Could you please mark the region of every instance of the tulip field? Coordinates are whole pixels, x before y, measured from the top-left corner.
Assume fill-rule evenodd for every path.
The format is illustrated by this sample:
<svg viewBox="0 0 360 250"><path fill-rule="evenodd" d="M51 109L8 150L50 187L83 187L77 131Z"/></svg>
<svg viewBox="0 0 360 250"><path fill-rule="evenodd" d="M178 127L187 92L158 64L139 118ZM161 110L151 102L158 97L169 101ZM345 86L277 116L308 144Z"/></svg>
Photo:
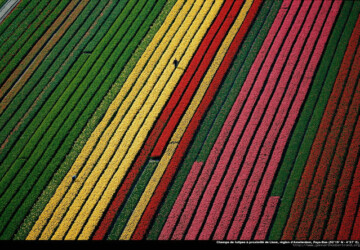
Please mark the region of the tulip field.
<svg viewBox="0 0 360 250"><path fill-rule="evenodd" d="M227 241L360 241L360 0L112 0L104 1L82 0L0 0L0 240L80 240Z"/></svg>

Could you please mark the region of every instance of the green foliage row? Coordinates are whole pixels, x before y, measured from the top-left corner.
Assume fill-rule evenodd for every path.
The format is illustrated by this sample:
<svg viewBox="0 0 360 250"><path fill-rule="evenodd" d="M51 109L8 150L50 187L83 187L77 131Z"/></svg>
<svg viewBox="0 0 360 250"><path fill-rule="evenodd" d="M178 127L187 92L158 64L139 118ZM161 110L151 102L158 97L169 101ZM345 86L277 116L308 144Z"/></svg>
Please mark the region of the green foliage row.
<svg viewBox="0 0 360 250"><path fill-rule="evenodd" d="M125 227L127 222L139 201L150 179L158 164L158 160L154 161L149 161L146 165L143 172L134 186L131 193L124 204L119 213L115 218L114 223L111 229L107 239L110 240L118 240L122 232Z"/></svg>

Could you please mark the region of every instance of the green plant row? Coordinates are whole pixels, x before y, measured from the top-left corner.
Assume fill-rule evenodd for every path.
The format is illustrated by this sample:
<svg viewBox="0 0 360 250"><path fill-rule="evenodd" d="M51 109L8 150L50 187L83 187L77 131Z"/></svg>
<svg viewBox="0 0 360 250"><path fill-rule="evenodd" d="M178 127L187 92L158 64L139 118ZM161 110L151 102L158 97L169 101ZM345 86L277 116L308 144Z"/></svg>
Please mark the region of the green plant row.
<svg viewBox="0 0 360 250"><path fill-rule="evenodd" d="M173 205L193 164L196 160L200 161L204 161L209 153L233 104L234 103L249 70L272 24L277 12L281 5L281 1L271 2L273 1L265 1L258 14L242 45L217 94L200 127L190 148L185 157L170 189L158 213L162 216L157 216L146 239L155 240L157 239L166 221L167 216L170 212Z"/></svg>
<svg viewBox="0 0 360 250"><path fill-rule="evenodd" d="M0 84L2 85L8 77L20 62L28 53L33 46L41 37L45 33L48 28L68 4L70 0L59 1L54 1L50 2L41 12L41 13L31 24L22 35L18 38L14 44L10 43L12 39L9 39L7 43L3 45L3 47L0 51L0 57L2 57L0 61Z"/></svg>
<svg viewBox="0 0 360 250"><path fill-rule="evenodd" d="M111 228L107 240L118 240L122 232L125 227L127 222L136 206L150 179L158 164L158 160L154 160L147 163L145 168L141 175L137 181L131 193L127 199L118 215L114 218L114 223Z"/></svg>
<svg viewBox="0 0 360 250"><path fill-rule="evenodd" d="M112 69L120 71L123 66L131 55L137 44L134 44L134 37L139 43L153 21L147 18L151 9L154 19L161 9L162 3L155 5L159 8L153 8L154 2L149 1L145 4L144 2L137 3L135 7L128 7L133 10L125 19L124 24L113 37L117 39L122 38L120 42L110 42L109 45L101 54L100 60L96 61L92 68L99 69L99 73L97 75L89 73L77 88L57 117L55 121L46 132L35 149L33 153L22 168L21 173L17 174L16 178L24 172L23 169L32 168L30 175L22 185L18 193L22 190L24 194L31 188L34 182L40 175L42 171L50 170L55 171L53 164L47 165L47 162L53 159L54 154L60 155L65 158L66 152L56 149L64 145L63 141L68 138L74 141L77 136L72 137L69 133L71 129L73 132L75 128L79 128L78 134L89 119L86 115L91 116L99 102L106 93L112 82L116 80L118 74L109 71ZM107 61L101 57L112 55ZM77 81L72 81L76 87ZM19 178L15 183L20 184ZM59 122L63 121L60 128ZM87 83L94 85L89 87ZM14 180L11 185L14 187ZM129 48L123 53L125 48ZM40 158L41 154L41 161L37 162ZM41 191L44 186L44 182L42 186ZM34 197L29 195L30 199Z"/></svg>
<svg viewBox="0 0 360 250"><path fill-rule="evenodd" d="M353 2L347 1L343 6L333 29L310 90L295 128L281 163L271 194L273 196L281 196L281 202L272 227L270 231L269 239L274 240L279 240L288 217L289 212L305 165L313 142L326 106L329 97L338 72L351 34L359 14L360 4L355 4L352 8Z"/></svg>

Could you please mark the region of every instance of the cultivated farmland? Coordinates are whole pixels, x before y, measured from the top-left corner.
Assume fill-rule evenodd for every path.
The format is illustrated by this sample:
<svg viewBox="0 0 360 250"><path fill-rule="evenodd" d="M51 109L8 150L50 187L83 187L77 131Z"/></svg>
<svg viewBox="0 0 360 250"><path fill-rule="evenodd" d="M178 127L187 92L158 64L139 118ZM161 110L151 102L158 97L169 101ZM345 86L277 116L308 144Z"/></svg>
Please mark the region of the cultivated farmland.
<svg viewBox="0 0 360 250"><path fill-rule="evenodd" d="M9 0L0 2L0 240L174 240L209 241L269 241L289 243L314 242L360 245L360 11L360 1L326 0L311 1L289 0L113 0L103 1L81 0Z"/></svg>

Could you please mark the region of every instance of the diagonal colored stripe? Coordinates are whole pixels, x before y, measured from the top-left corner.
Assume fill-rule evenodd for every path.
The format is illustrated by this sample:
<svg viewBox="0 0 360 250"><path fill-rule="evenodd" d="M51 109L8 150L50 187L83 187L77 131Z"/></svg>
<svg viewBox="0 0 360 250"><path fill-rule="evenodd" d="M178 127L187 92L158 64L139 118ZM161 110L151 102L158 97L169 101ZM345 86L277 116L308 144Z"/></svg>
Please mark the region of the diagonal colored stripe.
<svg viewBox="0 0 360 250"><path fill-rule="evenodd" d="M342 145L346 150L350 134L353 130L354 118L356 120L360 102L356 102L357 97L359 101L360 96L358 95L353 96L353 91L357 92L360 91L355 88L359 74L359 70L353 67L350 72L346 84L349 88L345 87L338 107L323 149L321 155L313 181L308 196L296 237L298 239L307 239L314 216L323 187L327 174L331 170L327 170L332 167L331 163L334 163L333 155L337 145ZM354 58L353 66L360 64L360 46ZM336 152L336 157L342 156L341 152ZM345 133L342 137L341 130L344 129ZM352 98L355 98L355 100L351 103ZM348 117L345 115L349 112L350 113Z"/></svg>
<svg viewBox="0 0 360 250"><path fill-rule="evenodd" d="M259 148L262 144L262 139L266 132L272 118L282 95L282 91L286 89L286 85L290 75L297 59L300 51L296 50L289 51L287 48L292 42L290 37L296 37L297 30L291 29L289 37L285 42L277 60L276 60L274 68L271 72L262 94L257 104L254 108L253 114L247 124L236 150L235 154L223 181L221 184L214 202L218 205L219 197L228 193L229 189L232 184L242 158L245 159L233 190L238 190L237 196L241 195L242 190L244 190L243 184L245 184L247 179L251 176L246 189L251 190L251 185L254 189L256 186L256 179L255 175L251 175L250 169L254 167L254 163ZM219 182L214 178L217 172L215 169L214 176L210 181L207 189L204 194L204 201L209 200L208 196L213 194ZM301 48L309 31L303 28L300 34L295 41L294 48ZM307 27L306 22L312 22L312 13L317 11L317 7L309 10L308 21L305 22L304 27ZM236 129L238 129L237 125L242 121L241 117L247 112L245 103L244 109L240 116L234 131L237 135ZM272 90L276 78L280 76L275 90ZM213 207L211 212L219 214L218 208ZM261 122L261 115L262 109L266 111ZM286 65L281 66L287 56L290 58L286 61ZM241 152L239 155L240 149L247 153L245 157ZM218 164L221 167L223 156L222 156ZM261 167L258 173L255 169L253 173L261 174ZM251 195L249 195L247 201L251 203ZM279 76L279 73L282 67L284 72ZM226 156L226 150L231 148L227 146L224 152ZM274 91L269 101L269 94ZM248 144L251 137L254 137L249 145ZM299 15L303 12L301 8ZM230 197L234 196L232 191ZM301 19L297 23L301 24ZM298 72L302 72L301 67ZM242 184L238 181L242 179ZM241 225L240 220L237 225ZM214 191L207 193L212 189ZM250 148L246 151L243 149ZM248 190L245 190L246 195ZM248 209L244 209L244 212Z"/></svg>
<svg viewBox="0 0 360 250"><path fill-rule="evenodd" d="M173 0L169 1L159 1L157 6L155 6L151 14L137 31L135 35L129 44L130 48L134 49L134 53L129 53L131 50L126 53L128 60L119 58L114 68L117 71L122 73L119 76L116 74L106 78L106 82L103 82L102 89L108 82L113 83L107 94L103 92L104 98L99 97L98 92L94 97L92 101L99 103L98 109L91 111L94 108L90 106L87 107L89 118L85 118L82 122L86 123L86 127L77 126L73 127L69 135L58 150L56 156L51 161L49 165L58 168L53 176L49 175L48 167L43 175L47 178L51 178L46 188L42 191L37 184L37 190L41 195L37 200L33 195L31 199L35 199L36 203L32 208L30 213L23 222L20 229L15 236L16 239L24 239L39 216L49 200L73 163L98 123L102 118L113 99L119 91L147 47L160 27L176 1ZM110 27L115 19L110 17L115 17L120 13L122 8L126 5L126 1L116 2L118 1L110 1L108 2L102 2L97 5L96 10L91 12L90 18L93 22L86 22L86 26L91 29L83 31L86 33L85 37L82 32L77 36L85 40L81 45L81 50L91 45L88 49L93 50ZM65 158L61 158L61 154L70 151ZM73 146L74 140L77 132L80 136L76 140ZM90 2L90 5L96 5L96 2ZM21 220L18 215L15 220ZM18 211L17 213L24 213L24 211ZM134 33L131 30L127 33ZM101 32L96 32L101 28ZM26 201L27 206L30 204Z"/></svg>
<svg viewBox="0 0 360 250"><path fill-rule="evenodd" d="M117 215L117 219L111 223L113 223L110 231L109 231L107 239L110 240L117 240L119 237L125 226L127 221L131 215L131 213L135 208L147 184L156 168L158 164L158 160L154 160L150 159L144 168L143 172L134 186L126 201L121 209L121 212Z"/></svg>
<svg viewBox="0 0 360 250"><path fill-rule="evenodd" d="M354 241L358 241L360 238L360 209L359 207L357 214L354 224L352 232L350 239Z"/></svg>
<svg viewBox="0 0 360 250"><path fill-rule="evenodd" d="M215 37L210 33L208 39L203 41L210 46L207 51L199 50L199 54L203 56L200 66L197 60L192 61L195 64L190 64L183 78L185 80L180 82L177 89L175 89L173 97L169 102L159 118L157 125L154 129L156 131L161 131L159 137L151 155L151 157L161 157L181 117L184 113L189 104L194 93L207 69L214 58L215 54L226 34L244 1L226 1L225 6L227 11L231 9L227 16L218 15L217 22L223 22L219 25L218 23L214 23L215 28L221 27ZM180 95L184 90L185 92L182 96ZM150 140L157 140L154 138L150 138ZM197 69L195 65L199 65ZM229 5L233 3L233 6Z"/></svg>
<svg viewBox="0 0 360 250"><path fill-rule="evenodd" d="M127 193L141 168L145 163L149 154L151 149L152 149L161 130L166 125L162 122L158 122L168 118L168 114L164 116L164 112L167 113L166 110L172 110L180 97L179 91L183 91L191 77L195 72L196 66L203 57L206 50L216 34L216 32L219 28L221 23L232 4L232 1L227 1L225 5L221 9L215 20L198 49L188 67L181 80L174 91L174 93L171 97L155 126L152 130L140 153L120 188L105 217L95 234L93 239L99 239L103 238L117 210L121 205Z"/></svg>
<svg viewBox="0 0 360 250"><path fill-rule="evenodd" d="M146 114L150 109L161 92L160 100L163 101L169 90L165 89L171 87L171 84L167 84L164 91L161 90L169 78L168 72L172 70L169 65L165 65L172 53L177 53L182 56L188 46L192 49L185 52L183 63L185 64L196 46L189 45L190 39L196 32L200 23L192 20L202 20L204 15L211 5L205 3L202 8L202 1L194 4L182 25L173 38L168 49L164 54L161 62L157 65L166 69L162 72L161 78L157 80L160 67L155 68L146 84L122 121L119 126L120 127L111 138L110 142L106 150L101 156L94 169L90 174L80 192L76 197L69 210L61 222L60 225L52 238L62 237L63 233L66 233L65 239L71 239L75 237L82 231L80 238L89 237L95 225L91 220L99 220L102 213L99 209L103 209L107 204L106 200L110 199L114 190L111 186L117 186L122 179L124 173L127 169L125 165L129 163L126 160L121 163L124 166L118 166L127 152L126 158L134 155L124 150L129 147L135 134L137 137L131 147L139 147L140 142L136 134ZM174 74L169 83L175 83L180 74ZM150 94L147 89L149 89L156 83ZM161 104L155 104L155 108L161 108ZM121 142L118 148L115 146L118 141ZM148 125L145 124L141 129L144 130ZM126 132L125 129L131 124L131 126ZM64 231L64 230L69 227L69 232ZM81 226L86 223L83 230ZM140 113L136 114L138 108ZM199 15L195 14L200 10ZM147 98L146 103L142 102ZM143 141L143 136L139 138ZM115 153L116 157L111 157ZM103 170L105 172L100 177ZM108 163L109 167L105 168ZM96 205L97 209L93 210ZM156 112L156 109L151 111ZM70 223L74 220L73 224ZM118 167L118 171L115 173ZM91 193L89 187L91 187ZM91 217L87 220L90 215Z"/></svg>
<svg viewBox="0 0 360 250"><path fill-rule="evenodd" d="M236 117L236 113L233 113L235 109L240 108L235 103L231 112L230 112L222 130L212 150L206 163L206 169L203 170L202 177L198 182L198 190L194 190L192 196L193 204L188 207L190 208L195 205L197 201L197 197L204 189L213 167L216 161L215 154L222 152L215 149L220 146L220 142L223 138L224 133L229 133L230 131L226 130L224 126L229 126L232 121L230 121ZM285 31L289 26L291 18L287 18L284 22L284 26L282 27L277 35L274 32L270 31L268 36L263 45L261 54L266 53L272 42L273 38L276 35L275 41L280 41L279 46L285 33ZM250 83L256 76L256 72L258 72L259 68L256 68L261 65L260 61L264 58L262 57L258 56L253 65L250 71L242 89L238 97L237 101L241 98L242 94L244 94L252 84ZM204 227L204 234L200 237L209 237L212 231L214 226L213 222L216 222L217 215L213 218L207 217L209 218ZM283 8L280 8L280 10L273 26L272 29L278 29L277 26L281 24L283 18L285 13L287 12L287 8L281 11ZM218 167L216 173L213 174L218 178L212 180L217 182L219 177L221 176L221 172L216 176L218 171L221 171L226 165L224 155L221 158L221 164L220 161L217 165ZM275 54L269 52L269 56L264 59L266 63L267 62L274 60ZM295 14L297 9L297 4L290 8L289 12ZM214 211L220 211L217 209L221 209L216 202L212 208L217 208L211 212L213 214ZM283 7L288 6L290 2L283 2ZM227 142L232 145L231 139ZM261 84L261 79L256 83ZM212 189L216 186L212 185ZM211 194L211 189L208 189ZM206 205L206 201L203 205ZM260 71L263 72L264 69ZM226 155L226 157L230 155Z"/></svg>
<svg viewBox="0 0 360 250"><path fill-rule="evenodd" d="M229 50L207 91L194 115L193 115L191 120L185 131L182 131L181 123L178 127L181 133L185 133L182 137L176 136L171 139L175 142L180 141L176 151L172 144L169 145L168 149L171 154L175 153L165 171L165 169L161 180L156 189L150 201L134 234L133 239L137 239L142 238L145 231L149 227L149 223L163 196L171 180L185 153L191 139L192 139L201 119L211 102L231 62L235 55L237 50L254 18L261 3L260 1L256 1L253 5L246 18L229 49ZM239 16L241 17L248 11L243 8Z"/></svg>
<svg viewBox="0 0 360 250"><path fill-rule="evenodd" d="M238 16L219 49L215 58L209 69L203 79L200 86L193 99L171 139L170 143L159 163L159 167L157 168L138 205L128 223L128 225L120 239L130 238L132 233L135 229L139 220L140 220L142 214L150 200L151 195L154 191L170 161L181 138L194 113L208 88L211 81L227 51L237 31L240 27L245 17L247 12L251 5L252 1L248 1L243 6Z"/></svg>
<svg viewBox="0 0 360 250"><path fill-rule="evenodd" d="M309 240L320 240L325 221L333 200L332 198L338 184L337 182L345 157L356 159L357 154L353 155L348 155L350 141L357 121L359 120L360 98L360 90L359 88L360 84L358 84L358 88L352 98L352 102L348 110L340 108L339 113L343 112L347 114L343 125L340 122L334 123L335 129L341 130L340 137L337 143L335 141L333 156L329 155L329 151L324 151L322 157L332 158L331 164L329 167L326 177L324 175L324 182L323 187L318 187L320 186L318 182L314 182L312 189L315 194L310 194L313 199L308 204L308 211L305 210L305 213L310 214L309 217L312 217L314 221L310 229L310 220L307 218L307 225L304 225L304 229L310 231L306 233L310 235ZM330 138L335 138L335 133L340 131L335 131L330 134ZM315 205L317 201L318 205ZM350 74L349 78L351 78Z"/></svg>
<svg viewBox="0 0 360 250"><path fill-rule="evenodd" d="M194 163L189 174L186 179L183 186L184 186L177 198L177 202L175 204L174 209L172 209L170 213L158 239L161 240L169 240L171 236L172 232L176 225L176 223L181 213L181 208L184 206L188 196L196 182L197 179L200 171L204 163L200 162L194 162Z"/></svg>

